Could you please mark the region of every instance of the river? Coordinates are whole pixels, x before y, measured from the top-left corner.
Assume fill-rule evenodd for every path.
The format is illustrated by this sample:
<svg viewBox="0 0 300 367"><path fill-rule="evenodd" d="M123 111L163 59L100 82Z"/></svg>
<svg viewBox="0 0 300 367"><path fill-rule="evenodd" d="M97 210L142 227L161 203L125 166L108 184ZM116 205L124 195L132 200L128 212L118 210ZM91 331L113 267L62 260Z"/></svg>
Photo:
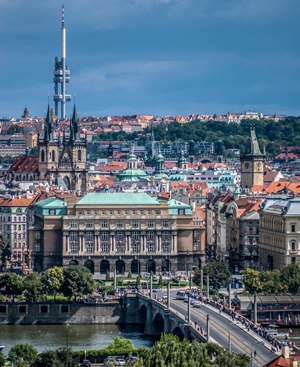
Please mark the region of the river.
<svg viewBox="0 0 300 367"><path fill-rule="evenodd" d="M146 338L143 333L143 325L127 325L105 324L73 325L65 326L67 325L0 325L0 344L5 346L3 352L7 355L11 347L17 343L27 343L31 344L40 352L49 349L55 349L68 344L74 350L80 350L101 349L108 345L116 335L127 339L131 339L136 349L141 345L151 348L157 338Z"/></svg>

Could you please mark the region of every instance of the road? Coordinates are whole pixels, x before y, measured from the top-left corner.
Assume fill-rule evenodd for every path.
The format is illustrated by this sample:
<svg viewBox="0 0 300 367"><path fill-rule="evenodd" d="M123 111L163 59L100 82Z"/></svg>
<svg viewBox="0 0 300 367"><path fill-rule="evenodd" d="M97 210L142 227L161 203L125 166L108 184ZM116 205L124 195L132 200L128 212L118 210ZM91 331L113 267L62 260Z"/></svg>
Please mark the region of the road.
<svg viewBox="0 0 300 367"><path fill-rule="evenodd" d="M233 322L204 306L201 306L201 309L191 307L191 318L192 322L196 321L199 327L200 326L206 331L206 321L207 315L210 315L210 335L215 341L226 348L228 348L229 332L231 333L231 337L232 351L235 352L245 353L251 356L251 351L256 350L256 356L254 359L253 367L263 366L277 356L269 350L263 345L259 344L253 337L236 325L237 321ZM177 291L171 291L171 302L170 307L182 314L187 315L187 304L180 300L175 299ZM161 293L156 293L158 297L167 292L159 292Z"/></svg>

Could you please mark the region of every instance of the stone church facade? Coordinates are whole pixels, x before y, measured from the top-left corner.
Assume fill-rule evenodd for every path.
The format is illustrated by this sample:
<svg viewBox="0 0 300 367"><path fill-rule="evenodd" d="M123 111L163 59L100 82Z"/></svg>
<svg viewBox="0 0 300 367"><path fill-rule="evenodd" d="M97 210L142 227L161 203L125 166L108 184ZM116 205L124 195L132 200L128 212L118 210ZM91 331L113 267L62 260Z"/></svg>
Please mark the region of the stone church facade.
<svg viewBox="0 0 300 367"><path fill-rule="evenodd" d="M64 135L63 141L56 139L54 131L54 123L50 113L50 107L48 107L48 111L45 126L44 138L38 142L39 154L39 180L46 180L51 184L59 184L63 181L67 189L70 190L86 191L87 181L86 156L86 151L87 141L80 138L80 127L79 120L77 115L76 106L74 106L73 116L70 125L70 135L68 140Z"/></svg>

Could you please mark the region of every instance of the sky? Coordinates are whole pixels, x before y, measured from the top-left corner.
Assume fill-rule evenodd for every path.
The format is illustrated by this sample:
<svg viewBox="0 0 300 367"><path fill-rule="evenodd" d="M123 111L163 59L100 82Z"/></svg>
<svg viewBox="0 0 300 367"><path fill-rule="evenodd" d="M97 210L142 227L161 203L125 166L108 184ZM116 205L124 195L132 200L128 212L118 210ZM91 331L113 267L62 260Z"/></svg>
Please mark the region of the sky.
<svg viewBox="0 0 300 367"><path fill-rule="evenodd" d="M62 5L65 5L65 21L67 45L66 61L70 70L70 82L67 86L67 93L72 95L72 102L66 104L66 115L70 116L76 94L76 105L80 116L133 115L137 114L160 115L174 115L242 113L250 109L267 114L300 115L300 71L299 24L300 0L92 0L12 0L0 0L0 116L20 118L26 106L32 116L43 117L48 104L48 93L50 93L50 105L54 108L53 97L54 90L53 75L55 55L60 58L60 37Z"/></svg>

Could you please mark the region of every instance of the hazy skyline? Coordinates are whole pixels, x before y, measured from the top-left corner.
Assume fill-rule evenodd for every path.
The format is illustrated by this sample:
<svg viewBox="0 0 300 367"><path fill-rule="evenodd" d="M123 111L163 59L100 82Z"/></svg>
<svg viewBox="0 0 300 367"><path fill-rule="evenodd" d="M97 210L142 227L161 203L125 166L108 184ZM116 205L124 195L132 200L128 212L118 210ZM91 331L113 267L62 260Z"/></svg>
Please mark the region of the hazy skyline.
<svg viewBox="0 0 300 367"><path fill-rule="evenodd" d="M243 112L251 108L263 113L279 113L299 116L300 93L299 88L300 60L298 18L300 5L298 0L246 0L115 0L57 1L18 0L10 1L0 0L1 19L0 23L1 41L1 77L0 116L20 117L26 106L32 116L43 116L48 102L48 90L52 108L54 58L60 54L61 5L65 5L65 23L67 35L67 61L70 71L70 82L67 86L67 91L72 97L76 91L76 103L81 116L90 115L127 115L138 114L171 115L199 113L212 114ZM68 117L75 101L66 104L66 113Z"/></svg>

